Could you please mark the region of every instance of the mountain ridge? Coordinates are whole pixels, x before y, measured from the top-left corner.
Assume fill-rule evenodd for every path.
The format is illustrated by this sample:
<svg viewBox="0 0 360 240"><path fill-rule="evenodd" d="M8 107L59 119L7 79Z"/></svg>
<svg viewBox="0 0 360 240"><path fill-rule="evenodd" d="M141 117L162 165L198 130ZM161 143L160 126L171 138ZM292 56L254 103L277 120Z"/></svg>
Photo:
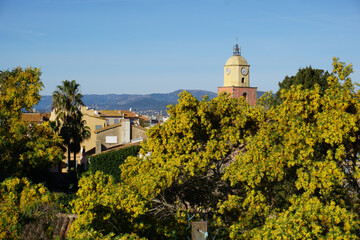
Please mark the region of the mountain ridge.
<svg viewBox="0 0 360 240"><path fill-rule="evenodd" d="M84 104L90 108L93 108L97 110L125 110L132 109L145 114L149 112L152 113L159 113L163 111L166 112L167 106L172 104L176 104L178 99L178 94L186 89L181 89L168 93L135 94L84 94L82 99ZM37 111L42 112L51 112L51 100L52 96L46 95L41 97L41 98L38 104L34 107ZM218 94L210 91L200 90L185 90L200 100L203 96L207 95L211 99L217 96ZM257 96L258 98L265 93L258 90Z"/></svg>

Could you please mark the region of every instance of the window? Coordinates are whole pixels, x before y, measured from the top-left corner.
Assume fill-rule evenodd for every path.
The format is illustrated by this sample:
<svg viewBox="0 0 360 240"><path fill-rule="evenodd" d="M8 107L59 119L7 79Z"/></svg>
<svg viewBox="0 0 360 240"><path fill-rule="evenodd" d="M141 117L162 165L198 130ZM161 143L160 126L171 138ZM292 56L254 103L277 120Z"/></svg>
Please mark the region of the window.
<svg viewBox="0 0 360 240"><path fill-rule="evenodd" d="M114 124L115 124L119 123L119 119L114 119Z"/></svg>
<svg viewBox="0 0 360 240"><path fill-rule="evenodd" d="M100 125L96 125L95 127L95 131L96 130L100 129L104 126Z"/></svg>
<svg viewBox="0 0 360 240"><path fill-rule="evenodd" d="M244 78L243 76L241 82L244 83Z"/></svg>
<svg viewBox="0 0 360 240"><path fill-rule="evenodd" d="M116 145L117 141L117 136L106 136L106 143L115 143Z"/></svg>
<svg viewBox="0 0 360 240"><path fill-rule="evenodd" d="M109 124L110 126L110 122L109 119L106 120L108 126Z"/></svg>

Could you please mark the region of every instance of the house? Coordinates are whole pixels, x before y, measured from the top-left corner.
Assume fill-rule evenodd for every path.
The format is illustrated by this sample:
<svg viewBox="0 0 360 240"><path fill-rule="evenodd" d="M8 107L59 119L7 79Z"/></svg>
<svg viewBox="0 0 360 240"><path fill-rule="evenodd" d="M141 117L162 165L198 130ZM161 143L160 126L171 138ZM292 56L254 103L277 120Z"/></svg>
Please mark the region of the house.
<svg viewBox="0 0 360 240"><path fill-rule="evenodd" d="M94 132L96 136L96 148L95 153L97 154L108 149L115 148L128 143L141 141L146 138L145 131L146 133L146 129L136 124L132 124L130 119L121 119L118 123L99 129L95 130Z"/></svg>
<svg viewBox="0 0 360 240"><path fill-rule="evenodd" d="M147 119L129 110L99 110L89 109L86 107L82 107L81 110L82 114L87 126L91 129L91 138L83 142L81 156L77 157L77 160L79 164L85 163L85 158L92 154L97 153L132 142L141 141L146 137L145 133L146 129L140 126L140 121L146 121Z"/></svg>
<svg viewBox="0 0 360 240"><path fill-rule="evenodd" d="M81 112L85 121L85 125L90 128L91 136L89 139L85 140L81 143L81 151L76 156L76 164L85 164L86 168L86 161L87 157L93 154L102 152L102 151L125 144L138 141L142 141L145 137L146 128L140 127L140 122L149 120L136 114L137 113L127 110L98 110L90 109L85 106L81 107ZM55 111L52 111L50 118L51 121L55 121L56 117ZM66 166L62 168L62 172L66 172Z"/></svg>
<svg viewBox="0 0 360 240"><path fill-rule="evenodd" d="M99 110L95 113L100 117L105 118L107 121L107 125L111 125L119 123L121 119L129 119L132 125L133 124L138 124L139 126L140 120L139 122L140 117L136 113L129 110Z"/></svg>
<svg viewBox="0 0 360 240"><path fill-rule="evenodd" d="M83 157L91 155L95 153L96 141L96 136L93 132L97 130L105 127L108 126L106 118L100 117L94 109L88 109L87 107L83 107L82 106L81 111L83 115L83 120L85 120L85 125L90 128L91 135L89 139L84 140L81 144L81 151L77 156L77 163L82 164L84 160Z"/></svg>

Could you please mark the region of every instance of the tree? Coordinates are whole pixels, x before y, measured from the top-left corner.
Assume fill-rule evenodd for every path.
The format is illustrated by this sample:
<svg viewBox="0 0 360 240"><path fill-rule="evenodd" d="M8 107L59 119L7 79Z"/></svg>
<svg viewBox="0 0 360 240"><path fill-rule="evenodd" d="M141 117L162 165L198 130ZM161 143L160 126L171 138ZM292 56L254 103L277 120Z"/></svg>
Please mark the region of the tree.
<svg viewBox="0 0 360 240"><path fill-rule="evenodd" d="M76 153L80 151L80 143L85 139L89 139L91 134L89 128L85 126L85 122L82 118L82 114L80 108L84 105L82 101L82 95L79 88L80 85L75 82L75 80L70 81L66 80L62 82L62 85L57 85L57 90L53 92L52 101L52 109L55 110L58 133L63 138L67 151L68 158L67 163L68 167L68 171L70 171L71 167L75 167ZM72 163L70 157L72 151L74 154L74 162Z"/></svg>
<svg viewBox="0 0 360 240"><path fill-rule="evenodd" d="M155 126L147 131L147 141L143 144L140 152L142 157L136 157L128 158L124 164L120 166L122 174L122 181L149 203L147 215L150 222L157 225L152 233L156 230L160 236L175 239L184 239L190 234L187 232L189 216L194 216L193 220L208 220L210 229L216 226L213 217L217 211L218 201L225 200L227 195L233 190L228 183L222 179L225 168L232 163L234 155L242 151L245 143L243 138L253 135L257 130L259 121L263 121L261 108L251 108L243 98L237 99L222 95L211 100L205 98L200 101L187 92L182 92L177 104L169 109L170 117L163 125Z"/></svg>
<svg viewBox="0 0 360 240"><path fill-rule="evenodd" d="M279 101L280 99L280 95L282 90L290 90L292 85L293 86L302 85L304 89L314 89L316 83L317 84L318 84L322 93L326 92L325 91L328 87L328 83L327 79L330 75L329 71L325 71L320 69L314 69L310 66L305 68L300 68L295 76L286 76L283 81L278 83L279 89L275 96L276 100Z"/></svg>
<svg viewBox="0 0 360 240"><path fill-rule="evenodd" d="M359 203L360 113L360 90L356 93L349 75L353 69L334 58L334 71L328 78L328 87L324 92L317 83L314 88L306 89L299 85L293 86L287 91L281 91L279 104L264 107L260 105L251 107L242 98L236 99L223 95L210 100L206 98L200 101L184 91L180 96L179 103L169 109L170 117L164 124L148 129L148 140L142 144L139 157L129 157L121 167L121 182L115 185L112 178L101 173L84 177L81 181L78 197L74 208L79 217L74 223L71 234L102 234L106 236L120 236L125 233L135 233L139 236L151 239L186 239L190 220L208 220L210 235L223 239L332 239L358 239L360 235ZM259 102L267 103L267 99Z"/></svg>
<svg viewBox="0 0 360 240"><path fill-rule="evenodd" d="M70 144L70 151L74 153L73 159L74 157L74 163L76 160L76 154L80 152L81 148L81 142L91 137L91 132L89 127L85 126L86 122L85 120L82 120L82 114L79 114L75 116L73 120L71 132L73 133L72 136L73 141Z"/></svg>
<svg viewBox="0 0 360 240"><path fill-rule="evenodd" d="M140 157L129 157L121 167L121 180L119 184L110 183L110 179L104 182L104 176L97 173L93 176L87 176L80 180L78 196L79 200L75 200L75 213L80 214L72 230L72 236L81 236L82 229L87 229L104 234L136 233L141 236L151 239L183 239L190 235L188 227L188 216L196 216L192 218L208 220L212 228L215 223L213 217L216 212L218 200L225 200L227 195L231 190L229 184L221 178L225 169L233 160L234 155L243 149L245 136L252 135L257 129L258 122L262 115L262 109L253 110L244 99L236 99L223 95L210 101L207 97L200 101L187 92L180 93L179 103L169 109L170 117L163 125L155 126L147 131L147 140L142 146Z"/></svg>
<svg viewBox="0 0 360 240"><path fill-rule="evenodd" d="M26 110L30 111L40 98L39 92L43 85L40 79L41 72L36 68L29 68L23 69L19 67L9 71L0 71L0 181L10 176L16 176L21 177L26 176L37 181L43 181L40 176L44 176L44 172L50 167L61 161L63 154L60 147L61 139L56 135L52 131L47 123L40 125L30 125L21 120L21 114L22 110Z"/></svg>
<svg viewBox="0 0 360 240"><path fill-rule="evenodd" d="M332 75L327 78L328 86L324 92L317 83L312 89L305 89L300 86L293 86L287 91L281 91L280 104L268 109L266 119L255 136L247 139L246 151L242 154L238 155L235 162L227 168L224 178L230 180L232 186L243 186L246 190L245 195L231 194L226 201L220 204L220 213L224 215L219 219L229 230L229 236L233 239L242 239L246 238L257 239L302 239L306 238L317 239L356 239L360 238L359 227L359 189L360 115L360 92L355 93L353 84L349 75L352 71L351 65L346 65L334 58ZM233 218L229 218L232 213L236 213Z"/></svg>

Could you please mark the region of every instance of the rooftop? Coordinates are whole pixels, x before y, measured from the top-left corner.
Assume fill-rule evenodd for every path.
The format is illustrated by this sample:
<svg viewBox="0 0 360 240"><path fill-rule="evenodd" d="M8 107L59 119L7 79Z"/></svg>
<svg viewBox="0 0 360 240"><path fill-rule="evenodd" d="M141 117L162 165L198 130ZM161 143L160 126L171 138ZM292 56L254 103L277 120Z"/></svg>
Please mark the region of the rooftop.
<svg viewBox="0 0 360 240"><path fill-rule="evenodd" d="M134 118L138 118L139 116L135 113L131 111L127 110L98 110L97 112L99 116L104 117L117 117Z"/></svg>

